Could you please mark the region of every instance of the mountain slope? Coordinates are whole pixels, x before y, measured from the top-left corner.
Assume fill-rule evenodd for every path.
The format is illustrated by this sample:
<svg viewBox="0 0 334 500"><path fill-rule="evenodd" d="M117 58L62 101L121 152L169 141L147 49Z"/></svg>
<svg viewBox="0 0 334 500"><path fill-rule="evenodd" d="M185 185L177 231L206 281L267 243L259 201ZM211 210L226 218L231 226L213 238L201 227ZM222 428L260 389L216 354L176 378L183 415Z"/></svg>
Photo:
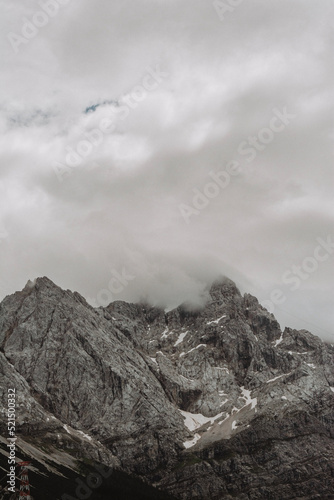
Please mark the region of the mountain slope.
<svg viewBox="0 0 334 500"><path fill-rule="evenodd" d="M40 278L6 299L0 304L0 368L5 381L1 402L5 405L8 387L15 387L17 392L17 423L23 443L28 443L32 436L37 450L47 445L50 460L56 457L62 463L59 452L75 455L78 460L93 460L137 476L181 499L210 499L233 498L248 499L333 498L334 476L333 424L334 382L333 362L334 348L308 332L286 329L282 333L276 320L251 295L242 296L232 281L226 279L215 282L208 292L210 297L204 308L195 310L183 305L167 313L150 305L115 302L104 308L94 309L77 293L62 290L46 278Z"/></svg>

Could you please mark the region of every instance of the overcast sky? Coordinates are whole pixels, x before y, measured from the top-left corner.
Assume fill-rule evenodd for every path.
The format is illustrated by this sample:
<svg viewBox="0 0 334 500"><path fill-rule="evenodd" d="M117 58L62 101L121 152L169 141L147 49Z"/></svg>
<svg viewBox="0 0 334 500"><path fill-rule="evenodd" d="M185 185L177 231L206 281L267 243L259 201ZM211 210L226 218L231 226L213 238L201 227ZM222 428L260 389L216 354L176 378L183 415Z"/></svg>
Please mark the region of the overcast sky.
<svg viewBox="0 0 334 500"><path fill-rule="evenodd" d="M121 298L130 301L145 300L171 308L184 301L200 302L205 300L205 287L220 274L234 279L242 292L250 292L272 310L282 325L306 329L333 341L333 186L333 0L228 0L215 3L210 0L79 0L0 0L1 45L0 142L0 298L24 287L27 280L46 275L61 287L78 291L94 305Z"/></svg>

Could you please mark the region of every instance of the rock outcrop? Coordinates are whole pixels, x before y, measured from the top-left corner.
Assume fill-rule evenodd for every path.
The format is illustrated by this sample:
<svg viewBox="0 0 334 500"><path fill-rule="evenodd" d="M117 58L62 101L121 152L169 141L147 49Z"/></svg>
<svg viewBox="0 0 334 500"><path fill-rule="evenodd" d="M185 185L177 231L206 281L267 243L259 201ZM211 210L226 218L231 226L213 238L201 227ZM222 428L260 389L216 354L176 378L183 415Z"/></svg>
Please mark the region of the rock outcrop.
<svg viewBox="0 0 334 500"><path fill-rule="evenodd" d="M242 296L232 281L224 279L213 284L209 291L210 299L201 310L182 305L170 312L144 304L133 304L117 301L104 308L93 309L78 293L62 290L46 278L39 278L33 283L29 282L23 290L5 298L0 306L0 369L2 377L2 436L6 437L7 388L15 388L17 403L16 411L18 440L22 453L44 463L51 460L69 467L69 456L81 461L95 461L140 478L176 498L206 500L235 499L334 499L334 369L334 347L304 330L298 331L287 328L282 332L278 323L250 294Z"/></svg>

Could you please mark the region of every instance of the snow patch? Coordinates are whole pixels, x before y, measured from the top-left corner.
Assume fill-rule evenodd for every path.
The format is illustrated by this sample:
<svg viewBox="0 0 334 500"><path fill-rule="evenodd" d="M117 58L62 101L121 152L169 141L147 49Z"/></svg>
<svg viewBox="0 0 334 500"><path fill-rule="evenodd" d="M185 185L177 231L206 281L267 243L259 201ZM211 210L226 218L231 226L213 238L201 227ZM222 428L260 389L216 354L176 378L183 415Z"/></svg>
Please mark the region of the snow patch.
<svg viewBox="0 0 334 500"><path fill-rule="evenodd" d="M331 390L334 394L334 387L330 387Z"/></svg>
<svg viewBox="0 0 334 500"><path fill-rule="evenodd" d="M242 393L242 397L246 400L244 407L249 405L250 403L251 405L251 409L252 409L256 408L257 404L257 398L251 398L251 391L250 391L246 389L242 386L241 389Z"/></svg>
<svg viewBox="0 0 334 500"><path fill-rule="evenodd" d="M220 413L213 417L206 417L203 415L199 413L200 414L192 414L192 413L181 410L179 410L183 417L184 417L185 421L184 423L188 430L192 432L197 429L201 427L205 424L209 422L213 425L213 422L221 417L224 413L225 412Z"/></svg>
<svg viewBox="0 0 334 500"><path fill-rule="evenodd" d="M186 449L187 449L193 446L198 442L201 437L200 435L196 433L193 439L185 442L183 444Z"/></svg>
<svg viewBox="0 0 334 500"><path fill-rule="evenodd" d="M229 401L227 398L226 400L222 401L219 406L221 407L225 405L225 403Z"/></svg>
<svg viewBox="0 0 334 500"><path fill-rule="evenodd" d="M224 371L228 374L230 373L228 368L224 367L212 367L215 369L219 370Z"/></svg>
<svg viewBox="0 0 334 500"><path fill-rule="evenodd" d="M188 331L181 333L178 338L174 345L174 347L175 347L182 342L183 342L183 341L186 336L188 332Z"/></svg>
<svg viewBox="0 0 334 500"><path fill-rule="evenodd" d="M289 373L285 373L279 376L275 377L274 378L267 381L265 382L268 383L269 383L277 380L285 376L289 376L292 372L291 370Z"/></svg>
<svg viewBox="0 0 334 500"><path fill-rule="evenodd" d="M277 347L283 340L283 332L282 332L280 337L279 339L275 341L274 346L275 347Z"/></svg>
<svg viewBox="0 0 334 500"><path fill-rule="evenodd" d="M222 319L226 317L226 315L224 315L219 318L215 320L207 322L206 324L209 325L214 324L218 324Z"/></svg>
<svg viewBox="0 0 334 500"><path fill-rule="evenodd" d="M161 337L162 338L167 338L169 334L169 330L167 326L166 329L162 332Z"/></svg>
<svg viewBox="0 0 334 500"><path fill-rule="evenodd" d="M91 437L83 432L81 431L77 431L77 432L90 441L92 441L92 437Z"/></svg>
<svg viewBox="0 0 334 500"><path fill-rule="evenodd" d="M75 435L77 433L81 435L85 438L89 440L90 441L92 441L92 437L91 437L83 432L78 430L72 429L71 427L71 432L66 424L63 424L63 427L67 433L71 435ZM58 436L59 438L59 435Z"/></svg>
<svg viewBox="0 0 334 500"><path fill-rule="evenodd" d="M206 347L206 344L199 344L199 345L186 352L182 352L180 355L180 357L184 356L197 349L203 346L204 347Z"/></svg>
<svg viewBox="0 0 334 500"><path fill-rule="evenodd" d="M279 379L285 375L286 374L282 374L282 375L275 377L274 378L267 381L265 382L268 383L269 383Z"/></svg>
<svg viewBox="0 0 334 500"><path fill-rule="evenodd" d="M176 333L172 330L173 331L169 331L168 325L165 330L162 332L161 337L163 339L169 338L167 337Z"/></svg>

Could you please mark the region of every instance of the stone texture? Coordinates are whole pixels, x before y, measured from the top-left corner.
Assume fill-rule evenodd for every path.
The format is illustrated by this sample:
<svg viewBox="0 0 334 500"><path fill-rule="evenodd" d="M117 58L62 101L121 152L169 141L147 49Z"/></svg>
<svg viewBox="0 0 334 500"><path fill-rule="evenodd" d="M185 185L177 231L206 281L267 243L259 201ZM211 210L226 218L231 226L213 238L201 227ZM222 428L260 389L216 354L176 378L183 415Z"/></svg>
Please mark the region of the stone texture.
<svg viewBox="0 0 334 500"><path fill-rule="evenodd" d="M40 448L47 443L51 457L61 451L122 468L181 499L215 500L220 499L334 499L334 413L334 347L304 330L298 331L287 328L282 332L276 319L249 294L242 296L233 282L227 279L216 281L208 291L210 298L202 310L183 305L170 312L144 304L129 304L117 301L104 308L93 309L78 293L62 290L46 278L39 278L33 283L29 282L23 290L5 298L0 307L0 369L3 380L1 396L4 418L7 387L16 387L18 401L17 420L22 441L28 443L32 436ZM5 417L1 428L5 434Z"/></svg>

